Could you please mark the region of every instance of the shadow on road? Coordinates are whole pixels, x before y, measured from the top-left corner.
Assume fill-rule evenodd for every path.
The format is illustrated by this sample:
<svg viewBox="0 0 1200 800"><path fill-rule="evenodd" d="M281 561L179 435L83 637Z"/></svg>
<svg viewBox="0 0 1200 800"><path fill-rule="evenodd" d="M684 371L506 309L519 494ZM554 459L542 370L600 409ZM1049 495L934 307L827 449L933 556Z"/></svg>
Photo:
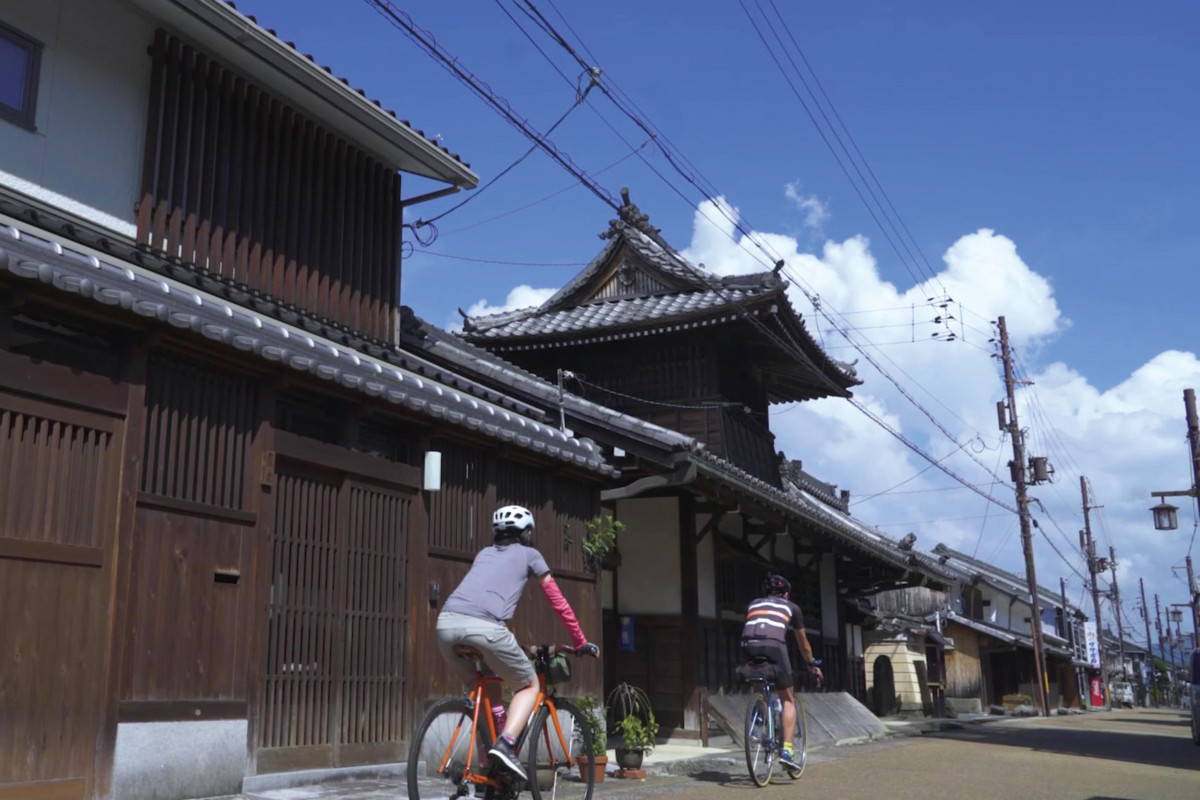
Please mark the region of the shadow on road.
<svg viewBox="0 0 1200 800"><path fill-rule="evenodd" d="M706 770L701 772L691 774L690 778L697 781L716 784L730 789L744 789L757 792L758 788L744 771L739 775L716 770ZM773 779L770 785L792 783L791 778L781 777L777 775Z"/></svg>
<svg viewBox="0 0 1200 800"><path fill-rule="evenodd" d="M1200 771L1200 754L1189 738L1156 734L1141 734L1062 728L1040 728L1035 726L1001 727L985 726L973 729L931 734L935 737L1031 749L1035 751L1116 760L1161 767Z"/></svg>
<svg viewBox="0 0 1200 800"><path fill-rule="evenodd" d="M1190 724L1187 719L1181 718L1176 720L1164 719L1134 718L1126 718L1121 720L1122 724L1130 723L1148 725L1188 728Z"/></svg>

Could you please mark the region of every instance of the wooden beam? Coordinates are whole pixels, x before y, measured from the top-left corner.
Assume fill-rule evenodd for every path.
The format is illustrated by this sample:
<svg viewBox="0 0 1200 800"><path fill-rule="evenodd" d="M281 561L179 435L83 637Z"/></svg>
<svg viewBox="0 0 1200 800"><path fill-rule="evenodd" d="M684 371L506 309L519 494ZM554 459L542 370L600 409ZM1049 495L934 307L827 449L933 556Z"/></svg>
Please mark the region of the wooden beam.
<svg viewBox="0 0 1200 800"><path fill-rule="evenodd" d="M723 509L712 514L710 518L701 531L697 534L696 539L697 543L703 540L707 535L715 530L718 526L725 513Z"/></svg>

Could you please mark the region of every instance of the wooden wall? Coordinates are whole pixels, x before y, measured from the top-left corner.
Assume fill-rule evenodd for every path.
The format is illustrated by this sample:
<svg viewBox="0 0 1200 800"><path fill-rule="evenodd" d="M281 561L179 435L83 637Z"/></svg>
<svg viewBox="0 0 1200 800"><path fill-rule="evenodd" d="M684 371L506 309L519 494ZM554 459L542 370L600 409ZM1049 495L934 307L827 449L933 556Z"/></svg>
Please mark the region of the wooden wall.
<svg viewBox="0 0 1200 800"><path fill-rule="evenodd" d="M954 650L945 652L946 678L945 696L959 698L979 698L985 703L981 662L979 636L974 630L957 624L947 629L947 634L954 640Z"/></svg>
<svg viewBox="0 0 1200 800"><path fill-rule="evenodd" d="M339 136L281 102L201 52L160 30L151 47L151 84L141 196L137 217L139 241L166 255L379 339L391 340L399 295L400 178L395 169L372 159Z"/></svg>

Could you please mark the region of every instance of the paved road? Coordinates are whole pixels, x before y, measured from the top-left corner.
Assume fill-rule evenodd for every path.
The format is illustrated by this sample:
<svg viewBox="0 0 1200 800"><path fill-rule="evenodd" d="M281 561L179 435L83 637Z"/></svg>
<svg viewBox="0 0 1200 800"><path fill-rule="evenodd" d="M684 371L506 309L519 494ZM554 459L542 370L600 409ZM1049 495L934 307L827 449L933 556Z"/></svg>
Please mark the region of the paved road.
<svg viewBox="0 0 1200 800"><path fill-rule="evenodd" d="M761 790L750 783L740 753L693 763L688 775L660 775L638 782L609 779L597 786L596 800L800 800L807 797L822 800L1160 800L1200 800L1200 748L1192 744L1187 719L1178 711L1140 709L1059 717L1010 720L966 725L958 730L834 748L810 754L808 769L797 783L783 778ZM402 780L345 782L237 796L221 800L394 800L405 796Z"/></svg>
<svg viewBox="0 0 1200 800"><path fill-rule="evenodd" d="M782 780L764 789L756 790L742 771L715 769L700 773L687 783L646 789L661 797L686 797L692 800L747 798L761 799L809 797L824 800L886 799L891 800L1118 800L1200 800L1200 748L1192 744L1186 718L1176 711L1130 710L971 725L961 730L834 749L815 758L798 783Z"/></svg>

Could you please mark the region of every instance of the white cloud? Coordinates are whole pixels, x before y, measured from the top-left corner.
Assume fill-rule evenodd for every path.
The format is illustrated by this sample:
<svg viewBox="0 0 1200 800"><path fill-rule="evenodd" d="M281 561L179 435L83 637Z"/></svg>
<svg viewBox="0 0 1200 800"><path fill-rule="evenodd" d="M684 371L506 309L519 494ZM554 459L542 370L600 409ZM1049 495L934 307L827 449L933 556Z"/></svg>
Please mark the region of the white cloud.
<svg viewBox="0 0 1200 800"><path fill-rule="evenodd" d="M477 301L466 310L466 314L471 317L495 314L521 309L539 306L556 293L558 290L554 288L534 288L528 285L519 285L511 290L502 304L492 306L486 298ZM462 319L456 315L447 326L448 331L461 329Z"/></svg>
<svg viewBox="0 0 1200 800"><path fill-rule="evenodd" d="M1005 395L991 322L1003 315L1020 368L1034 383L1018 390L1018 412L1028 455L1047 455L1056 470L1055 482L1030 489L1047 511L1035 505L1035 550L1040 584L1057 588L1059 575L1067 577L1071 602L1082 598L1082 582L1072 568L1086 574L1075 533L1082 527L1081 473L1087 476L1093 501L1104 506L1092 512L1093 530L1103 556L1111 543L1118 553L1126 617L1136 617L1133 600L1137 577L1145 578L1148 592L1186 600L1186 588L1172 573L1187 551L1193 514L1181 502L1181 530L1168 534L1153 531L1149 511L1151 490L1187 488L1190 481L1182 389L1200 386L1200 362L1193 353L1170 351L1157 355L1118 385L1102 392L1066 363L1038 363L1039 348L1056 337L1069 336L1070 324L1057 304L1052 283L1023 261L1013 240L986 228L964 235L946 251L935 281L899 287L883 279L866 237L826 242L818 254L805 252L793 237L755 231L772 253L765 256L735 230L736 210L720 201L700 207L686 257L722 275L767 270L776 254L786 260L793 303L833 358L853 362L865 384L855 389L855 399L953 471L1010 507L1016 505L1011 485L992 485L991 472L1008 481L1011 442L998 431L995 403ZM1024 575L1024 564L1015 516L955 482L848 403L828 398L778 413L771 419L778 446L816 475L852 492L853 514L897 537L916 531L919 547L929 549L940 541ZM880 344L865 351L963 445L957 447L826 320L813 313L812 297L855 342ZM954 299L944 310L928 306L929 297ZM1072 564L1065 564L1047 542L1047 536ZM788 196L795 201L801 196L789 185ZM934 325L937 315L954 319Z"/></svg>
<svg viewBox="0 0 1200 800"><path fill-rule="evenodd" d="M785 185L785 196L795 204L804 214L804 226L819 233L825 224L831 217L827 204L814 195L803 195L800 191L800 183L792 182Z"/></svg>

